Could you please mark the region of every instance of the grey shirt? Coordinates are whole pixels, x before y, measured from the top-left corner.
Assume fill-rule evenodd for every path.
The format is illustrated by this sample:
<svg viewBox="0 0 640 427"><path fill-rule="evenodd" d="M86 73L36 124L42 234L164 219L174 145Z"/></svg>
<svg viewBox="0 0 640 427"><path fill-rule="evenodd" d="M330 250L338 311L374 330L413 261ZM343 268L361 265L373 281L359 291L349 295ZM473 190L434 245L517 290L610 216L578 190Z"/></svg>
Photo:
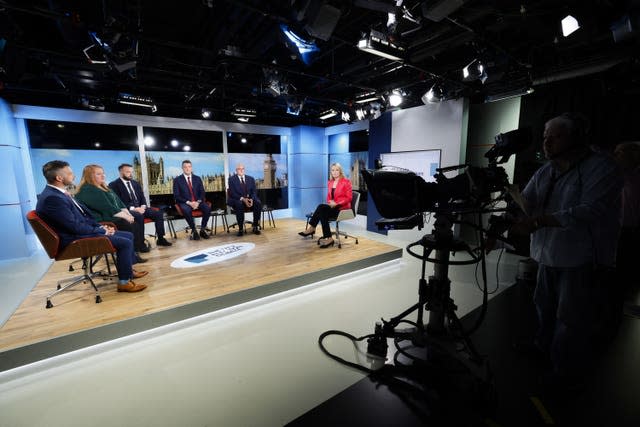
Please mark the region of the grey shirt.
<svg viewBox="0 0 640 427"><path fill-rule="evenodd" d="M615 266L615 256L620 227L620 198L623 181L615 161L604 153L590 153L567 171L560 173L548 162L537 171L524 189L523 194L530 216L551 215L560 223L561 227L543 227L534 232L531 237L531 257L539 263L546 266L569 268L591 263L608 266Z"/></svg>

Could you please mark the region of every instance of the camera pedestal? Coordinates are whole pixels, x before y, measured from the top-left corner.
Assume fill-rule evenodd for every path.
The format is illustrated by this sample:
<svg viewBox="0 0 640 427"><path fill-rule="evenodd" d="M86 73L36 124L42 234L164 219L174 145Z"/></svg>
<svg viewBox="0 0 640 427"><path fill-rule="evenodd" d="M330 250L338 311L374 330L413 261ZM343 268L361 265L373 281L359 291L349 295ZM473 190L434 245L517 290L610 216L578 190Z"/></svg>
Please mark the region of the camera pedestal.
<svg viewBox="0 0 640 427"><path fill-rule="evenodd" d="M450 281L448 277L449 265L476 264L480 259L467 244L453 236L452 227L452 218L448 215L437 215L433 233L423 236L420 240L409 245L406 249L408 253L422 261L422 268L418 291L418 302L403 312L387 321L377 322L374 335L368 339L367 352L382 357L386 357L388 348L387 339L394 338L399 357L395 358L395 365L410 366L414 375L417 375L425 388L436 390L440 393L453 395L464 394L475 405L479 404L485 409L490 409L496 402L488 363L478 353L469 337L463 333L462 325L455 312L457 308L450 296ZM471 258L463 261L452 261L449 255L453 253L466 252ZM434 263L434 275L426 279L426 262ZM417 319L415 323L403 319L417 309ZM409 323L415 327L402 330L396 329L400 323ZM425 310L430 312L428 322L425 327L423 318ZM422 253L413 252L413 247L422 246ZM401 346L404 341L410 341L410 345Z"/></svg>

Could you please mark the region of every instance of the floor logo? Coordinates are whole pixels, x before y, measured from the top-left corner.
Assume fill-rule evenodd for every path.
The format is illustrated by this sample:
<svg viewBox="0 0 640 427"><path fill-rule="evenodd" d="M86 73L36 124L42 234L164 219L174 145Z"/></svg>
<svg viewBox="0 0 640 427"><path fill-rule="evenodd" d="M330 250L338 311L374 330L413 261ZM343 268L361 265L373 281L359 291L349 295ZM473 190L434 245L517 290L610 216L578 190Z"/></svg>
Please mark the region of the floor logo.
<svg viewBox="0 0 640 427"><path fill-rule="evenodd" d="M188 254L171 262L171 267L178 268L189 268L217 263L223 261L242 255L252 250L256 245L252 243L233 243L220 246L211 247Z"/></svg>

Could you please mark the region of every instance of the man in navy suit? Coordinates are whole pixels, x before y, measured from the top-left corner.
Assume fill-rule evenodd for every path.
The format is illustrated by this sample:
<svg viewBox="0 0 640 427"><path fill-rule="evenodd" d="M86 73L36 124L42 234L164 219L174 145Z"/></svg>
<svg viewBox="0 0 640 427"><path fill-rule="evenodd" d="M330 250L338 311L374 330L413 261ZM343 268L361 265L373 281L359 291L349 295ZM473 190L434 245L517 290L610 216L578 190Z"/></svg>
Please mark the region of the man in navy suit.
<svg viewBox="0 0 640 427"><path fill-rule="evenodd" d="M116 262L118 274L118 292L139 292L146 288L146 285L136 284L132 279L140 278L146 275L146 271L134 272L132 266L135 262L135 254L133 244L133 234L126 231L117 231L112 227L102 225L96 222L89 212L88 208L76 200L66 191L66 187L73 183L74 175L68 163L63 161L55 160L47 163L43 166L43 175L47 181L47 185L38 198L36 212L45 223L55 230L61 239L60 244L62 248L73 241L81 238L107 236L116 250Z"/></svg>
<svg viewBox="0 0 640 427"><path fill-rule="evenodd" d="M192 231L192 240L199 240L201 236L204 240L210 238L206 231L206 227L212 210L205 200L205 191L203 183L200 177L192 173L192 163L188 160L184 160L182 163L183 174L175 178L173 182L173 192L175 200L182 210L184 217ZM198 209L202 212L201 223L201 229L198 235L192 213L194 209Z"/></svg>
<svg viewBox="0 0 640 427"><path fill-rule="evenodd" d="M237 223L239 227L238 236L242 236L243 232L243 227L245 215L245 208L251 209L253 213L253 234L260 234L259 225L259 221L262 208L261 202L257 195L257 191L254 178L245 174L245 168L243 164L236 165L236 174L230 177L228 181L229 193L227 204L234 209L236 216Z"/></svg>
<svg viewBox="0 0 640 427"><path fill-rule="evenodd" d="M145 197L139 183L133 179L133 166L129 164L121 164L118 168L120 177L109 183L109 187L114 191L127 207L137 222L142 224L141 230L144 230L144 219L149 218L153 220L155 224L157 238L156 242L158 246L171 246L172 244L165 239L164 218L163 211L151 209L147 206Z"/></svg>

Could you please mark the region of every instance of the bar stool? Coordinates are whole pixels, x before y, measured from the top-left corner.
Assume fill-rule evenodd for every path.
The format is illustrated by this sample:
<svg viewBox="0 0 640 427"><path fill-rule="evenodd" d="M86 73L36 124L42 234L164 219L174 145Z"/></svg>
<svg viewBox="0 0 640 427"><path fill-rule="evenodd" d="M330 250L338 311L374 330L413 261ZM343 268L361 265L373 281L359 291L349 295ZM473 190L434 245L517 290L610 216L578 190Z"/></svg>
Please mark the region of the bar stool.
<svg viewBox="0 0 640 427"><path fill-rule="evenodd" d="M261 227L264 231L265 215L266 214L268 222L270 226L271 227L276 228L275 220L273 216L273 208L263 205L262 210L261 217L262 225Z"/></svg>

